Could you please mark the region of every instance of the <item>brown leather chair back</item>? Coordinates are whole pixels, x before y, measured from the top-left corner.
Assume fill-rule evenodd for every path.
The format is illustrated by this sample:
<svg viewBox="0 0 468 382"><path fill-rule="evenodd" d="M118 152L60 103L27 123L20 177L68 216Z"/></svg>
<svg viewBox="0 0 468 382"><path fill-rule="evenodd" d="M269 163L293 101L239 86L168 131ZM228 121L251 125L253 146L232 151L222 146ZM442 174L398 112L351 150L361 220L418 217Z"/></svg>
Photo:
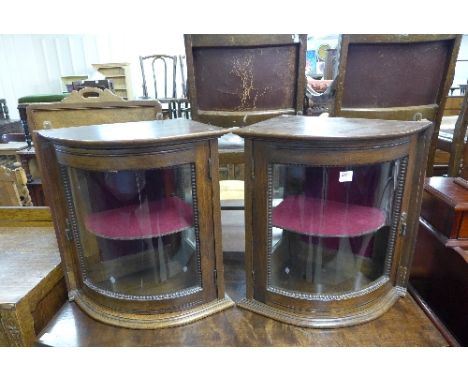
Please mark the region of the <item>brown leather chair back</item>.
<svg viewBox="0 0 468 382"><path fill-rule="evenodd" d="M456 60L461 40L461 35L341 35L339 45L339 63L335 97L330 116L390 119L398 120L427 119L434 122L434 132L428 159L427 175L431 176L438 133L445 103L453 79Z"/></svg>
<svg viewBox="0 0 468 382"><path fill-rule="evenodd" d="M247 125L282 114L291 114L302 113L305 88L305 58L307 35L185 35L185 41L189 95L192 109L192 119L199 121L227 127Z"/></svg>

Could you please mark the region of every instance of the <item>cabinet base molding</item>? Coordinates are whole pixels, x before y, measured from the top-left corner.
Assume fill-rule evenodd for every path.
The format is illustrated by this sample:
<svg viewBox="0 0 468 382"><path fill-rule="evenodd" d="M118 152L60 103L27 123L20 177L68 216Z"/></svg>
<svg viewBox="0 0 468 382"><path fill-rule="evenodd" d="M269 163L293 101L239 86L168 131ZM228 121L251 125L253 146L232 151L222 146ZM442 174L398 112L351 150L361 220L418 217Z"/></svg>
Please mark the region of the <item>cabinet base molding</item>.
<svg viewBox="0 0 468 382"><path fill-rule="evenodd" d="M187 324L219 312L235 305L229 296L203 304L188 310L159 314L133 314L112 310L97 304L82 293L78 292L74 294L74 300L81 309L93 318L104 323L116 326L134 329L157 329L178 326Z"/></svg>
<svg viewBox="0 0 468 382"><path fill-rule="evenodd" d="M346 316L328 316L322 313L318 316L313 313L308 314L301 312L288 311L274 307L252 299L243 299L235 304L239 307L278 321L296 326L314 328L336 328L364 323L372 320L382 315L400 298L401 294L396 288L392 288L387 294L371 303L366 307L361 307L359 310L347 312Z"/></svg>

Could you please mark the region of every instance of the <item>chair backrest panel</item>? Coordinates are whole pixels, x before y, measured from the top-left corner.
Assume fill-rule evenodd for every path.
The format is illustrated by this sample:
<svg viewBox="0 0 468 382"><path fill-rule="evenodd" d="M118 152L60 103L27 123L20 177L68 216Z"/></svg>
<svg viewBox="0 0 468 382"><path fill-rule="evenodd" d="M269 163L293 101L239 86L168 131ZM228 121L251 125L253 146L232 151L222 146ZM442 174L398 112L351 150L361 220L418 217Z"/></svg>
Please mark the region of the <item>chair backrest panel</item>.
<svg viewBox="0 0 468 382"><path fill-rule="evenodd" d="M297 55L297 46L281 46L250 48L197 48L193 50L193 56L195 72L195 84L198 91L198 107L202 110L213 110L236 111L278 109L284 109L288 108L295 110L297 67L296 59ZM277 77L272 79L272 72Z"/></svg>
<svg viewBox="0 0 468 382"><path fill-rule="evenodd" d="M338 75L335 82L335 96L330 112L330 116L406 120L425 118L433 122L434 129L428 159L426 176L432 176L435 151L440 125L447 96L454 77L455 66L462 35L407 35L341 35L339 43L339 64Z"/></svg>
<svg viewBox="0 0 468 382"><path fill-rule="evenodd" d="M421 42L412 44L402 43L358 44L350 45L348 51L342 106L344 108L402 107L409 106L434 104L438 103L439 93L442 89L446 73L440 68L447 68L450 60L453 47L453 40Z"/></svg>
<svg viewBox="0 0 468 382"><path fill-rule="evenodd" d="M248 125L284 113L294 114L302 112L305 89L305 56L307 35L185 35L185 41L189 94L192 110L192 119L225 127Z"/></svg>

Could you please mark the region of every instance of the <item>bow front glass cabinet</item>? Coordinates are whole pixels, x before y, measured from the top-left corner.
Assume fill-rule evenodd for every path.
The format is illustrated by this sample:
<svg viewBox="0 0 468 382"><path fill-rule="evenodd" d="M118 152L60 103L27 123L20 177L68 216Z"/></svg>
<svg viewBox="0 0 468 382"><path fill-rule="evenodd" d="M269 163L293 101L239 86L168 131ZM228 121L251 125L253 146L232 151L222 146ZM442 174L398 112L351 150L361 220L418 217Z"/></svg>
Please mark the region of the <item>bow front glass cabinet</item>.
<svg viewBox="0 0 468 382"><path fill-rule="evenodd" d="M237 304L241 307L287 323L308 327L338 327L367 321L377 317L392 305L398 297L405 294L415 240L429 139L432 127L429 121L389 121L366 119L326 118L295 116L283 116L258 123L235 131L245 139L246 171L246 251L247 297Z"/></svg>
<svg viewBox="0 0 468 382"><path fill-rule="evenodd" d="M184 324L234 305L224 294L220 226L217 138L223 134L222 129L183 119L168 120L65 128L38 131L34 137L46 194L51 208L64 267L70 298L92 317L107 323L132 328L156 328Z"/></svg>

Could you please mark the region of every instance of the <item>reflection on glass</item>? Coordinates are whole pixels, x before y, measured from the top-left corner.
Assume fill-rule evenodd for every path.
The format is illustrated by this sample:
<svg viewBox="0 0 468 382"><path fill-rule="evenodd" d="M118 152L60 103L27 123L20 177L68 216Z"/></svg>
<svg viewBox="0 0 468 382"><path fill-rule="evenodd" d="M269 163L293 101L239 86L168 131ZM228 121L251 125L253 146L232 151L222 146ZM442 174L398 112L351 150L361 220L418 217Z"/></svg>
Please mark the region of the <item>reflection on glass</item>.
<svg viewBox="0 0 468 382"><path fill-rule="evenodd" d="M192 177L193 168L189 163L181 166L160 169L104 172L69 168L69 174L71 191L79 234L81 264L85 280L89 287L106 292L135 296L159 295L201 286L199 271L199 262L193 212Z"/></svg>
<svg viewBox="0 0 468 382"><path fill-rule="evenodd" d="M345 167L310 167L295 165L273 164L272 168L271 233L271 251L269 255L269 285L276 288L313 294L320 293L339 293L355 291L364 288L385 274L385 268L392 216L393 203L399 176L400 160L373 165Z"/></svg>

